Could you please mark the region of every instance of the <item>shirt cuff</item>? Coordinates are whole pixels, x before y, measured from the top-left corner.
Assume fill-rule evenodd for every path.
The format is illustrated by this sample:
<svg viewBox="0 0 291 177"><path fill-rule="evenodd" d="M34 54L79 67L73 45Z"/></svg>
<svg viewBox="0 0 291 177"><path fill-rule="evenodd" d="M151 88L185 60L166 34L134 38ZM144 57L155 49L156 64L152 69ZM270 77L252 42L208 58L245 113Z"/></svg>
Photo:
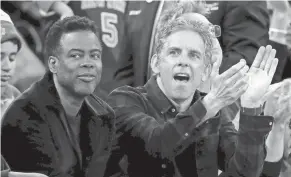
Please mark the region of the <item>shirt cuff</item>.
<svg viewBox="0 0 291 177"><path fill-rule="evenodd" d="M272 116L249 116L242 113L240 113L239 128L239 133L242 134L249 134L249 135L254 142L251 143L261 144L264 141L267 134L271 131L274 119Z"/></svg>
<svg viewBox="0 0 291 177"><path fill-rule="evenodd" d="M282 158L280 161L276 162L267 162L265 161L262 173L262 175L260 176L265 177L278 177L280 173L281 169L282 162Z"/></svg>
<svg viewBox="0 0 291 177"><path fill-rule="evenodd" d="M190 107L189 112L190 115L194 115L201 120L206 115L207 111L203 103L202 102L202 98L201 98L198 100Z"/></svg>

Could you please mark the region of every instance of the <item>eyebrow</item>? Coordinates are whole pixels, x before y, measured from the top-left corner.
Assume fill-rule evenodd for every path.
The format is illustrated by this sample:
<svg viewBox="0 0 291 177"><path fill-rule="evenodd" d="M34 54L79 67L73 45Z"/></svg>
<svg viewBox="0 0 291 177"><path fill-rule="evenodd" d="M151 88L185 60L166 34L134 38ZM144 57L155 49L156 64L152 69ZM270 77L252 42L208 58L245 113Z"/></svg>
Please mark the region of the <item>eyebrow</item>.
<svg viewBox="0 0 291 177"><path fill-rule="evenodd" d="M16 52L12 52L8 55L16 55L18 53ZM2 52L1 50L1 54L6 54L6 52Z"/></svg>
<svg viewBox="0 0 291 177"><path fill-rule="evenodd" d="M191 54L192 52L196 54L202 55L202 52L199 51L194 49L190 49Z"/></svg>
<svg viewBox="0 0 291 177"><path fill-rule="evenodd" d="M77 51L78 52L84 53L84 50L78 49L73 48L73 50L72 48L69 52ZM101 52L99 53L103 52L99 49L94 49L90 50L90 53L95 52Z"/></svg>
<svg viewBox="0 0 291 177"><path fill-rule="evenodd" d="M193 52L197 54L202 55L202 51L201 53L200 51L193 48L186 48L191 52ZM179 47L171 46L173 47L169 47L168 50L183 50Z"/></svg>
<svg viewBox="0 0 291 177"><path fill-rule="evenodd" d="M79 52L84 53L84 51L80 49L76 49L74 48L68 51L70 52L74 52L75 51Z"/></svg>
<svg viewBox="0 0 291 177"><path fill-rule="evenodd" d="M89 52L100 52L101 54L102 50L98 49L93 49Z"/></svg>
<svg viewBox="0 0 291 177"><path fill-rule="evenodd" d="M174 47L169 47L168 50L183 50L181 48L173 46Z"/></svg>

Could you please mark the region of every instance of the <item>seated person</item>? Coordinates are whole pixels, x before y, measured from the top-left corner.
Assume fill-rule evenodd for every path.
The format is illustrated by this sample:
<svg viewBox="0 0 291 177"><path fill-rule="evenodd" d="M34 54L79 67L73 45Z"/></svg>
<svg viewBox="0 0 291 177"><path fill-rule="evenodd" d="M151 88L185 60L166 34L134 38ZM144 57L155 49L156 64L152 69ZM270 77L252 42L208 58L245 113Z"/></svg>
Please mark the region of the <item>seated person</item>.
<svg viewBox="0 0 291 177"><path fill-rule="evenodd" d="M21 47L21 41L19 35L16 30L15 27L8 14L1 10L1 33L2 31L1 38L1 119L5 111L13 100L18 96L20 95L20 91L12 85L9 83L14 73L16 64L16 56L18 53Z"/></svg>
<svg viewBox="0 0 291 177"><path fill-rule="evenodd" d="M174 7L164 14L157 29L155 54L150 62L154 74L144 86L135 88L127 86L121 87L113 91L109 96L109 102L116 114L117 136L116 142L108 162L105 176L122 176L124 172L120 169L119 162L123 156L127 155L128 161L127 176L132 177L165 176L169 177L178 176L188 177L199 176L217 176L218 169L222 169L226 176L259 176L262 170L266 154L265 147L265 136L270 133L273 122L273 116L261 115L262 111L263 98L267 93L278 62L275 56L276 51L270 46L260 48L249 71L244 59L220 75L219 68L221 60L216 60L212 67L210 63L213 38L217 36L212 31L212 25L203 23L199 18L206 18L197 12L205 12L204 6L196 6L192 8L186 3ZM221 109L233 103L241 97L241 108L240 131L236 131L231 122L222 123L225 118L220 112ZM197 89L211 77L210 92L202 97ZM251 82L255 81L260 84L251 85L247 72L251 75Z"/></svg>
<svg viewBox="0 0 291 177"><path fill-rule="evenodd" d="M272 158L278 158L282 157L282 164L279 168L281 168L280 173L272 175L265 176L268 177L290 177L291 173L291 116L290 118L291 112L291 79L286 79L281 82L280 88L276 90L276 92L269 97L266 104L264 111L265 114L272 115L275 119L274 128L276 128L279 133L273 138L281 142L276 141L268 142L273 144L280 143L281 145L277 147L277 153L271 154L268 156L275 156ZM276 166L273 162L268 165L269 171L275 171Z"/></svg>
<svg viewBox="0 0 291 177"><path fill-rule="evenodd" d="M75 16L71 16L58 21L52 25L47 35L45 42L45 53L49 69L43 78L35 83L18 97L14 101L6 111L2 119L1 132L1 153L8 163L12 171L31 172L35 172L42 173L48 176L61 177L102 177L105 170L106 163L110 153L113 138L115 131L114 120L114 111L103 101L92 94L101 79L102 68L100 32L93 21L85 17Z"/></svg>

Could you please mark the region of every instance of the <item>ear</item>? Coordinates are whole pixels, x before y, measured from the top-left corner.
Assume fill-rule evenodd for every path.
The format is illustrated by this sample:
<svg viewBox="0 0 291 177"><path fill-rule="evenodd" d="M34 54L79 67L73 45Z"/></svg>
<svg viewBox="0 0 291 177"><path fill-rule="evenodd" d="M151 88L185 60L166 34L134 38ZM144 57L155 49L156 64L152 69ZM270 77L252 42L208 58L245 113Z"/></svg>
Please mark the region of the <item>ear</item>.
<svg viewBox="0 0 291 177"><path fill-rule="evenodd" d="M201 78L203 82L204 82L209 79L211 72L212 68L211 64L208 64L205 68L203 74L202 73L202 78Z"/></svg>
<svg viewBox="0 0 291 177"><path fill-rule="evenodd" d="M160 62L157 54L154 54L151 59L151 68L154 73L154 74L158 74L159 72L159 62Z"/></svg>
<svg viewBox="0 0 291 177"><path fill-rule="evenodd" d="M50 56L48 60L48 64L49 70L53 73L57 73L59 64L59 62L58 58L54 57L55 56Z"/></svg>

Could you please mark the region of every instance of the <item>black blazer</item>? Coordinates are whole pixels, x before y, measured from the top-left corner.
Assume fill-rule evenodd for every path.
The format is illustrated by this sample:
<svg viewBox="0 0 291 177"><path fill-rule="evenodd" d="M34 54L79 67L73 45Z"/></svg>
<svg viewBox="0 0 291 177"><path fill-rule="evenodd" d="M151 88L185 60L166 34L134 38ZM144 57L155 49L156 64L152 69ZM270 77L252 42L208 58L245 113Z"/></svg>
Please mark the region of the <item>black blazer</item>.
<svg viewBox="0 0 291 177"><path fill-rule="evenodd" d="M36 172L45 174L49 176L60 177L90 177L103 176L104 171L111 149L111 143L115 132L114 123L114 114L111 108L104 102L97 97L89 96L85 101L81 109L81 118L80 143L76 142L71 133L68 124L62 116L64 110L62 106L50 74L46 74L43 79L33 85L11 104L3 118L1 139L2 137L1 149L2 147L2 154L10 166L12 171L31 172Z"/></svg>

